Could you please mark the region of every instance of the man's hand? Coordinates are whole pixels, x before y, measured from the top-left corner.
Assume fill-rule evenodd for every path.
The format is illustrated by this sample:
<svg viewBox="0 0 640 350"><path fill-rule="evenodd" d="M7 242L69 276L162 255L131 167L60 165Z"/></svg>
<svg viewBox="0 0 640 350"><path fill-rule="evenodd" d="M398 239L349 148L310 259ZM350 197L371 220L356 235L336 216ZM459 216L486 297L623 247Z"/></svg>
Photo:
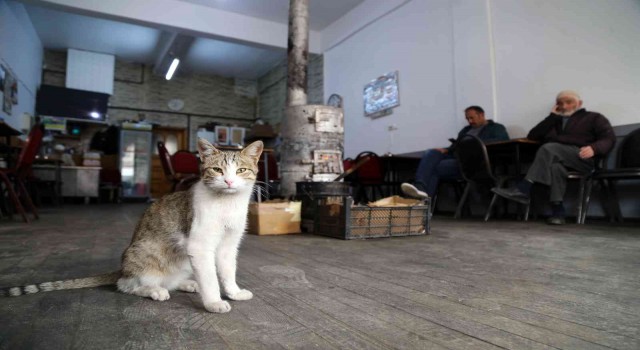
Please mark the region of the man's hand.
<svg viewBox="0 0 640 350"><path fill-rule="evenodd" d="M447 154L448 153L448 149L442 148L437 148L434 150L436 150L443 154Z"/></svg>
<svg viewBox="0 0 640 350"><path fill-rule="evenodd" d="M559 108L558 104L554 104L554 106L552 108L551 112L552 114L561 115L562 113L562 112Z"/></svg>
<svg viewBox="0 0 640 350"><path fill-rule="evenodd" d="M594 150L593 149L591 146L585 146L580 148L579 156L583 159L588 159L592 158L595 154Z"/></svg>

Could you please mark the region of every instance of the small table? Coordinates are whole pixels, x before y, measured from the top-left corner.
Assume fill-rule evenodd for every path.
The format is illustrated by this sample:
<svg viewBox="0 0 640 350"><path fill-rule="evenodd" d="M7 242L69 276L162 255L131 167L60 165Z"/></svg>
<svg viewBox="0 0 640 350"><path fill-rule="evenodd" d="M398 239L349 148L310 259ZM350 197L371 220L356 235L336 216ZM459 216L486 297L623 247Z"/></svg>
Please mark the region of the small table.
<svg viewBox="0 0 640 350"><path fill-rule="evenodd" d="M522 175L522 165L532 162L538 149L542 143L525 138L516 138L510 140L486 143L487 151L493 166L507 165L513 165L514 169L515 175Z"/></svg>

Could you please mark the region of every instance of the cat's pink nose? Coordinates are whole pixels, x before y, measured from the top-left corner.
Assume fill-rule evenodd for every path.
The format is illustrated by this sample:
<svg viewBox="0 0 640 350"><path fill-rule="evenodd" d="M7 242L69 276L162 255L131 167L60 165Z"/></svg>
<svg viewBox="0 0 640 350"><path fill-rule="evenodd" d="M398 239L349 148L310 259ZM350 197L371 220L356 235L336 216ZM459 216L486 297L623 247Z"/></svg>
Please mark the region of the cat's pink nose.
<svg viewBox="0 0 640 350"><path fill-rule="evenodd" d="M225 180L225 184L226 182L230 188L231 186L232 188L233 182L232 180Z"/></svg>

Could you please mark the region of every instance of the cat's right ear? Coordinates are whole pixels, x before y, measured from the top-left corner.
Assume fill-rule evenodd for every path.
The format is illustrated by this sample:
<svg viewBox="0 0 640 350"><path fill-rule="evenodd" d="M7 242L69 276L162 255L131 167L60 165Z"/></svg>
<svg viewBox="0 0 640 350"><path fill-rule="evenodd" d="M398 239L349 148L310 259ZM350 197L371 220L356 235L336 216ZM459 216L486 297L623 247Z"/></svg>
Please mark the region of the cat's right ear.
<svg viewBox="0 0 640 350"><path fill-rule="evenodd" d="M198 151L201 159L202 159L209 156L220 153L221 152L217 149L209 142L205 139L201 138L198 138Z"/></svg>

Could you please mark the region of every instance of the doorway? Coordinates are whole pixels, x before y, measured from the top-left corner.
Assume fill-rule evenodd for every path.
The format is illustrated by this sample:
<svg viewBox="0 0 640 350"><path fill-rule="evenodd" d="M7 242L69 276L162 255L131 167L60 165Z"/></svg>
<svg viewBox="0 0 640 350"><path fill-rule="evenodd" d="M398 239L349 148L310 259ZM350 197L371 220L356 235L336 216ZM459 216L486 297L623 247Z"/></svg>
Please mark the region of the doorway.
<svg viewBox="0 0 640 350"><path fill-rule="evenodd" d="M175 154L176 150L187 150L187 134L185 128L163 127L154 127L153 132L152 144L153 152L151 168L151 183L150 194L152 198L161 198L162 196L171 192L172 182L166 178L159 156L157 146L157 142L162 141L170 154Z"/></svg>

